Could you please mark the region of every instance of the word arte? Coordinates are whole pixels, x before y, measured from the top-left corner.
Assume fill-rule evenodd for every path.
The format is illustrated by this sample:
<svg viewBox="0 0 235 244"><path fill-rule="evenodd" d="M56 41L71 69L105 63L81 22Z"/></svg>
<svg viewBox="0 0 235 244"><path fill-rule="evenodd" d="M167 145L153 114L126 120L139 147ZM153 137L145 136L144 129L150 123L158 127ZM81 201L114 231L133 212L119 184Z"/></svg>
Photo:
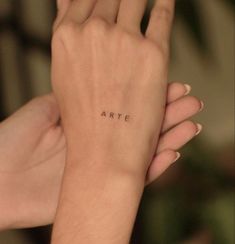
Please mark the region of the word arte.
<svg viewBox="0 0 235 244"><path fill-rule="evenodd" d="M103 111L101 114L101 117L105 117L107 118L119 120L124 120L122 121L128 122L130 119L130 115L124 115L120 113L108 112Z"/></svg>

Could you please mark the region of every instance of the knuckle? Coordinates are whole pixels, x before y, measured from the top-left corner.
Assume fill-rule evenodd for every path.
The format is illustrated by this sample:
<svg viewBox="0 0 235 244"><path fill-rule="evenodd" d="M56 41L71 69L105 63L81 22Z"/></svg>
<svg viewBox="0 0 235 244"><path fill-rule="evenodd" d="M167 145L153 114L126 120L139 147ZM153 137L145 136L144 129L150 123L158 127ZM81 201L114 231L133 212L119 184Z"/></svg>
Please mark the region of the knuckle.
<svg viewBox="0 0 235 244"><path fill-rule="evenodd" d="M68 41L73 39L76 34L78 30L77 25L74 21L70 20L66 20L68 21L63 21L63 23L58 26L55 30L52 37L52 48L62 44L65 45Z"/></svg>
<svg viewBox="0 0 235 244"><path fill-rule="evenodd" d="M102 33L107 29L108 25L107 21L101 17L96 16L98 17L93 17L88 20L85 25L84 29L88 31L90 33L94 34L98 34Z"/></svg>
<svg viewBox="0 0 235 244"><path fill-rule="evenodd" d="M165 20L167 21L171 21L172 17L172 11L170 11L167 7L161 6L158 7L154 9L153 8L153 13L152 13L156 18Z"/></svg>
<svg viewBox="0 0 235 244"><path fill-rule="evenodd" d="M132 40L133 38L133 36L129 33L125 31L124 31L121 29L116 28L116 34L119 39L125 42L128 42Z"/></svg>
<svg viewBox="0 0 235 244"><path fill-rule="evenodd" d="M63 36L69 36L74 35L77 31L78 27L77 29L77 23L72 20L65 20L67 21L63 21L63 22L58 28L58 32Z"/></svg>
<svg viewBox="0 0 235 244"><path fill-rule="evenodd" d="M135 37L132 33L127 32L120 28L116 27L114 28L113 29L113 36L112 34L113 39L113 43L118 46L122 49L131 54L137 50L139 51L142 49L139 49L140 39Z"/></svg>
<svg viewBox="0 0 235 244"><path fill-rule="evenodd" d="M132 47L136 46L137 42L136 41L130 33L120 30L117 30L118 41L119 39L121 42L122 43L127 47L131 47L132 45Z"/></svg>
<svg viewBox="0 0 235 244"><path fill-rule="evenodd" d="M164 64L168 62L169 56L169 49L167 45L165 46L163 46L150 40L149 40L145 42L145 46L143 50L145 50L146 55L149 57L151 57L158 61L159 61Z"/></svg>

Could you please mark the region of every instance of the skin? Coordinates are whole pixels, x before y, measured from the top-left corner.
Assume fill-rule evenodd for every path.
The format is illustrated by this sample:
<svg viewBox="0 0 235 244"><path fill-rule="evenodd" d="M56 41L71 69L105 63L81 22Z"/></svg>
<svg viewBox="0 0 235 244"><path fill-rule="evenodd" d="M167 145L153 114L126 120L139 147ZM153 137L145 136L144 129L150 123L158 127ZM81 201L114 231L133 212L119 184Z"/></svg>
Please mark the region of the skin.
<svg viewBox="0 0 235 244"><path fill-rule="evenodd" d="M0 206L1 212L0 229L30 227L49 224L53 222L57 205L62 177L64 171L66 148L63 130L59 122L60 114L54 96L51 94L49 95L37 98L28 103L13 115L0 124L0 131L1 135L0 142L0 196ZM200 110L200 102L196 97L187 96L191 88L179 83L173 83L168 86L168 91L166 111L166 117L164 121L157 151L148 172L146 179L146 184L150 183L162 174L178 157L175 151L179 149L190 140L201 130L200 126L190 121L184 121ZM181 111L176 121L175 119L176 111ZM59 14L56 24L62 15Z"/></svg>
<svg viewBox="0 0 235 244"><path fill-rule="evenodd" d="M21 228L45 225L53 223L58 202L59 194L65 163L66 145L62 127L59 121L60 114L54 96L50 94L45 96L36 98L32 100L11 116L0 124L0 163L0 205L1 212L0 229ZM158 151L152 162L151 166L146 179L146 185L155 180L175 161L176 155L175 150L178 150L195 136L198 130L196 125L191 121L184 121L199 111L198 107L199 99L187 95L189 91L184 85L176 82L168 85L168 93L166 110L169 118L169 122L171 125L166 132L162 132L160 138ZM181 111L179 125L170 120L175 117L177 110ZM15 133L11 133L14 129Z"/></svg>
<svg viewBox="0 0 235 244"><path fill-rule="evenodd" d="M160 171L164 171L163 165L154 167L155 155L164 151L167 139L160 141L161 134L179 122L181 111L175 110L174 116L166 111L168 69L169 57L169 42L174 9L174 0L157 0L145 37L140 33L140 23L145 9L146 1L141 1L75 0L71 1L59 1L59 16L55 25L52 46L52 83L61 114L67 147L65 170L51 243L128 243L146 180ZM105 111L127 115L124 120L114 120L113 116L102 116ZM185 97L171 105L175 108L184 100L186 109L191 97ZM196 99L196 111L201 110L202 104ZM194 126L194 135L200 131L200 127ZM177 126L169 136L175 131L186 125Z"/></svg>

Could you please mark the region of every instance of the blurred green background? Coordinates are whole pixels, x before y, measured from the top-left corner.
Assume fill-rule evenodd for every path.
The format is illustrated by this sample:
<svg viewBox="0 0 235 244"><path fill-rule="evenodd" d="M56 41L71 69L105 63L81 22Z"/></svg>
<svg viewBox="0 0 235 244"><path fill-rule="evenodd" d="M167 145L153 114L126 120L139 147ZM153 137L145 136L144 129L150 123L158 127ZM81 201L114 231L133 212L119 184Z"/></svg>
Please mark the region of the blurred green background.
<svg viewBox="0 0 235 244"><path fill-rule="evenodd" d="M204 132L182 150L183 157L152 185L146 189L137 220L132 243L141 244L174 244L178 243L189 244L234 244L235 215L234 208L235 203L234 188L235 170L234 157L234 9L235 5L233 0L178 0L176 17L172 41L172 58L170 74L170 81L181 81L192 85L194 94L202 99L206 106L204 111L194 119L201 122L204 126ZM47 93L50 89L50 48L51 28L56 12L55 1L43 0L0 0L0 120L4 119L32 97ZM49 242L51 226L26 230L17 230L0 233L0 244L45 244ZM154 1L149 1L148 11L143 21L143 31L148 23L148 13Z"/></svg>

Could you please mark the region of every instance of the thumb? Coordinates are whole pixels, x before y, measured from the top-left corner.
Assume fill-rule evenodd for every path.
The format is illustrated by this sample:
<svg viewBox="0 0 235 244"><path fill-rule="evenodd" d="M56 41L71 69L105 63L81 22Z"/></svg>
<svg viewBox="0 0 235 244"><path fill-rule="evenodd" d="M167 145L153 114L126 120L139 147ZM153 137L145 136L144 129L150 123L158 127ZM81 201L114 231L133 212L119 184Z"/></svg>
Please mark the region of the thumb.
<svg viewBox="0 0 235 244"><path fill-rule="evenodd" d="M60 117L59 108L58 108L56 100L53 94L50 94L35 98L29 102L7 119L8 120L16 122L24 127L26 127L27 130L34 129L34 130L38 128L39 131L45 130L53 126L56 126L58 122Z"/></svg>

